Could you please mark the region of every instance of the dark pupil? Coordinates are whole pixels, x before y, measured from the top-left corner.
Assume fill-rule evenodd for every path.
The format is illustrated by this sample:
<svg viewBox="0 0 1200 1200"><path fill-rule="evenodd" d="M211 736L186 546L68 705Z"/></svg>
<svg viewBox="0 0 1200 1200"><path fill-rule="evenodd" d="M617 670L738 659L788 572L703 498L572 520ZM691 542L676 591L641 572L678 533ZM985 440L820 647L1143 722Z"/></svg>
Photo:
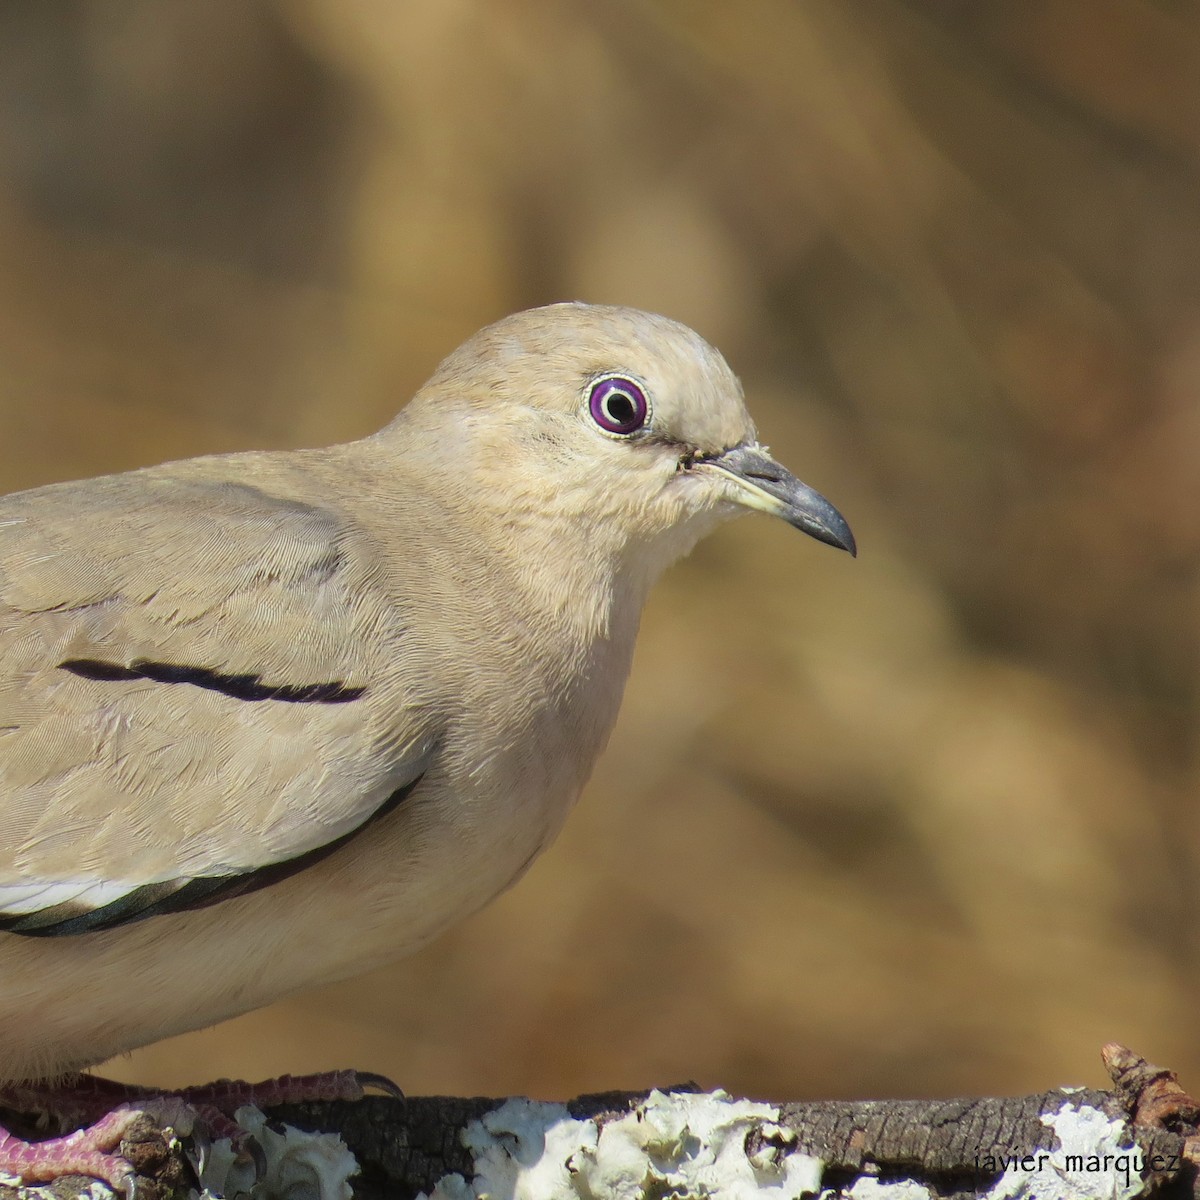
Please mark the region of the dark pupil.
<svg viewBox="0 0 1200 1200"><path fill-rule="evenodd" d="M614 391L604 400L608 415L614 424L624 425L633 421L636 416L636 407L631 397L623 391Z"/></svg>

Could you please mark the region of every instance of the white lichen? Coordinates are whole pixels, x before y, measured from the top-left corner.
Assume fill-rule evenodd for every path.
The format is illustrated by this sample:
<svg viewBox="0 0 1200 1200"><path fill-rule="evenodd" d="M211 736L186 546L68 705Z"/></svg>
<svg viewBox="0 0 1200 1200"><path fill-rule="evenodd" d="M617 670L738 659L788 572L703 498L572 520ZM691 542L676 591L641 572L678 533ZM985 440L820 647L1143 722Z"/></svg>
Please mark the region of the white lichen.
<svg viewBox="0 0 1200 1200"><path fill-rule="evenodd" d="M254 1164L238 1158L229 1138L218 1139L210 1147L201 1172L202 1200L234 1200L243 1196L255 1200L352 1200L353 1192L348 1180L359 1170L357 1162L339 1136L331 1133L310 1133L284 1124L281 1132L271 1127L263 1113L254 1107L247 1106L236 1110L236 1123L254 1138L262 1148L266 1162L266 1172L256 1181Z"/></svg>
<svg viewBox="0 0 1200 1200"><path fill-rule="evenodd" d="M1133 1142L1126 1122L1109 1117L1093 1106L1066 1103L1057 1112L1041 1115L1041 1121L1056 1132L1059 1144L1056 1148L1027 1155L1006 1164L1003 1175L986 1194L986 1200L1129 1200L1144 1193L1143 1175L1146 1165L1141 1151Z"/></svg>
<svg viewBox="0 0 1200 1200"><path fill-rule="evenodd" d="M473 1157L473 1177L469 1182L459 1175L445 1176L433 1189L428 1200L480 1200L498 1195L518 1200L640 1200L647 1195L698 1196L735 1200L763 1197L790 1200L820 1192L822 1161L795 1150L795 1136L779 1125L780 1111L772 1105L732 1099L725 1092L664 1094L656 1091L628 1115L603 1123L573 1119L563 1105L512 1099L467 1127L461 1138Z"/></svg>
<svg viewBox="0 0 1200 1200"><path fill-rule="evenodd" d="M867 1176L857 1179L849 1189L837 1194L851 1200L934 1200L933 1195L926 1186L914 1180L905 1179L886 1181ZM823 1200L834 1193L822 1193Z"/></svg>

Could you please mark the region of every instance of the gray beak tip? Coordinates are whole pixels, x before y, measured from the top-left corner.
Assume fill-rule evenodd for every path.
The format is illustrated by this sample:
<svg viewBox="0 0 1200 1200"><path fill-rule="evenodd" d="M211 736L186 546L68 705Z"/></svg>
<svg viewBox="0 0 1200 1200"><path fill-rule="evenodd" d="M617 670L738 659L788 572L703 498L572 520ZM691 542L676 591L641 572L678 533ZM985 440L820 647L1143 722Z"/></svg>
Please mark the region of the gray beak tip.
<svg viewBox="0 0 1200 1200"><path fill-rule="evenodd" d="M733 499L738 503L770 513L817 540L847 552L857 558L857 543L846 520L825 497L798 479L778 463L761 446L748 444L732 448L702 465L722 472L736 480L741 490Z"/></svg>
<svg viewBox="0 0 1200 1200"><path fill-rule="evenodd" d="M849 553L852 558L857 558L857 547L856 540L848 524L831 505L829 511L822 514L822 520L809 522L798 526L817 540Z"/></svg>

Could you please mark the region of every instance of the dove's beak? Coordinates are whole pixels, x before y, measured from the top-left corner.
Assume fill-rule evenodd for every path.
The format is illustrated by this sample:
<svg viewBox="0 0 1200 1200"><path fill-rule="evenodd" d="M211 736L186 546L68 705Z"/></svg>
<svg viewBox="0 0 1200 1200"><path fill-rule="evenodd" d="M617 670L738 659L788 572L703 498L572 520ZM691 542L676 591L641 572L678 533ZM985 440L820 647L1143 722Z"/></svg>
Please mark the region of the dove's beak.
<svg viewBox="0 0 1200 1200"><path fill-rule="evenodd" d="M719 472L737 486L729 488L728 498L735 503L779 517L818 540L856 555L855 539L846 521L828 500L793 475L760 446L749 444L736 447L717 455L696 461L695 468Z"/></svg>

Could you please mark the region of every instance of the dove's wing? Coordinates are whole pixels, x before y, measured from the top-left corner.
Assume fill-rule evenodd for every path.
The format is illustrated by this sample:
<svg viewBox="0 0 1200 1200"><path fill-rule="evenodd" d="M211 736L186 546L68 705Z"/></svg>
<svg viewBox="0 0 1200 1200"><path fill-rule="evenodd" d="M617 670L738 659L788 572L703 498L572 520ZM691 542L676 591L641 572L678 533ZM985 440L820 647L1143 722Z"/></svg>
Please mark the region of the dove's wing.
<svg viewBox="0 0 1200 1200"><path fill-rule="evenodd" d="M422 775L436 737L427 707L399 666L402 617L377 589L378 555L361 529L332 507L299 501L271 487L267 456L246 456L253 485L219 478L222 469L185 464L19 493L0 499L0 928L31 934L77 933L213 901L261 886L322 857L402 799Z"/></svg>

